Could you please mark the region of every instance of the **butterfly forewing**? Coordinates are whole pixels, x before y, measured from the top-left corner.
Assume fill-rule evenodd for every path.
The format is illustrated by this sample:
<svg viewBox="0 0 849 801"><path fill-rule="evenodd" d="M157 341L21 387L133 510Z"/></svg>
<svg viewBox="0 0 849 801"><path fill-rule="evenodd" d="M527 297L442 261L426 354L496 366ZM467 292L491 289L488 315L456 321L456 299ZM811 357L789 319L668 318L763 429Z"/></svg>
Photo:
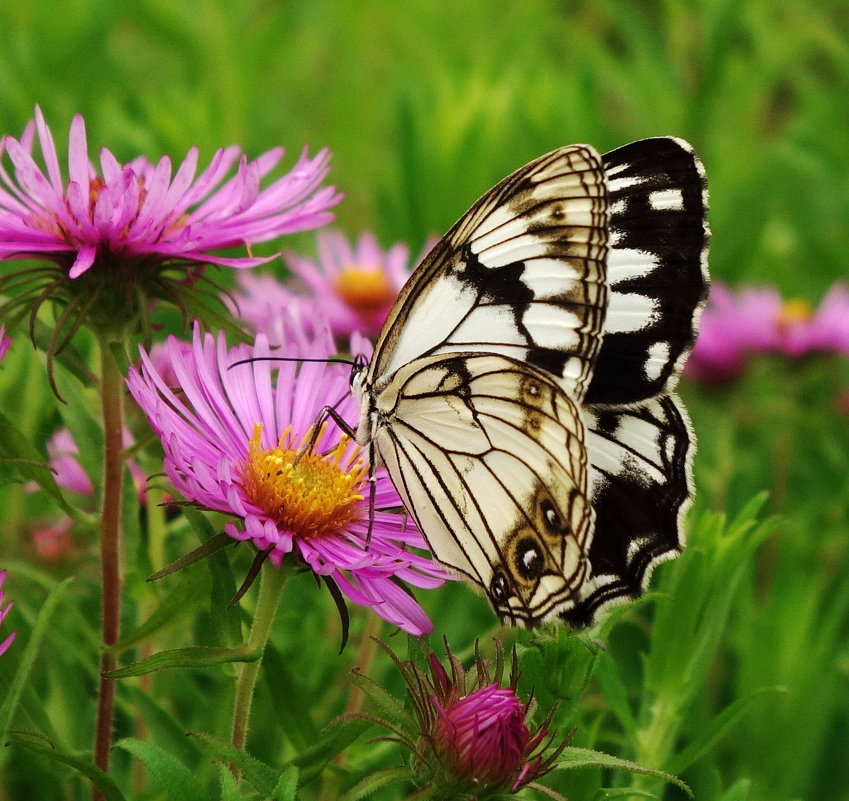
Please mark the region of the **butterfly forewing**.
<svg viewBox="0 0 849 801"><path fill-rule="evenodd" d="M679 372L694 343L701 309L706 299L708 287L707 258L709 231L706 223L707 193L704 169L692 149L685 141L665 136L634 142L603 155L610 200L610 249L608 261L609 300L604 338L585 402L595 404L634 404L674 389Z"/></svg>
<svg viewBox="0 0 849 801"><path fill-rule="evenodd" d="M534 365L562 378L565 387L576 401L583 396L601 340L607 299L605 269L607 254L607 199L605 174L598 154L588 146L575 145L556 150L516 171L483 196L434 248L414 272L400 295L379 338L369 372L369 383L374 384L417 357L461 351L497 353Z"/></svg>
<svg viewBox="0 0 849 801"><path fill-rule="evenodd" d="M587 576L592 523L583 427L580 412L553 377L515 360L491 354L468 353L420 358L402 367L378 396L374 442L395 484L438 560L482 586L502 620L529 627L571 606Z"/></svg>

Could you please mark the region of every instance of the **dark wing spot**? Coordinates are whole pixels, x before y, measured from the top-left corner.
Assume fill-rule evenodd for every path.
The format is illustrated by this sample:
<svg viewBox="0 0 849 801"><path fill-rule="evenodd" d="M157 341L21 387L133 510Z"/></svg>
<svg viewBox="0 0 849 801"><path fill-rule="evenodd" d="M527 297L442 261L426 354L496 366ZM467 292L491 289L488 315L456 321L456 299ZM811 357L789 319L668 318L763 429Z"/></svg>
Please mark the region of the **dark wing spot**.
<svg viewBox="0 0 849 801"><path fill-rule="evenodd" d="M536 540L530 537L525 537L517 543L515 551L515 566L518 573L524 578L528 580L536 580L542 575L544 567L544 561L542 553Z"/></svg>

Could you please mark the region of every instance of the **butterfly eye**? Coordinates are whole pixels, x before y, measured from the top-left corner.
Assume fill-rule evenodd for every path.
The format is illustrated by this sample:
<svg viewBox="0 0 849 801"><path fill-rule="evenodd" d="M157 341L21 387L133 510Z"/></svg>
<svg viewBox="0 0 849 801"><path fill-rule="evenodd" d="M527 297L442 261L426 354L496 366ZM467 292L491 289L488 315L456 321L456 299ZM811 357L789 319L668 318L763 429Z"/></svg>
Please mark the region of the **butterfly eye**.
<svg viewBox="0 0 849 801"><path fill-rule="evenodd" d="M500 572L496 572L490 585L490 593L494 601L498 604L505 604L511 593L510 586L504 574Z"/></svg>
<svg viewBox="0 0 849 801"><path fill-rule="evenodd" d="M538 544L533 538L525 537L517 544L515 552L515 566L521 576L527 579L532 580L538 579L542 574L544 566L544 560Z"/></svg>

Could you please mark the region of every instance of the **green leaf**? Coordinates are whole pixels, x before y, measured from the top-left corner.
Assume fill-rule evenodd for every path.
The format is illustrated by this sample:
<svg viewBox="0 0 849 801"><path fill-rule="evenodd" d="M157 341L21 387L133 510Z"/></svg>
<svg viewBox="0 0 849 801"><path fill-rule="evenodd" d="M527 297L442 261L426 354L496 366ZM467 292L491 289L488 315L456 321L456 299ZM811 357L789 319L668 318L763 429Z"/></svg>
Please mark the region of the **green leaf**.
<svg viewBox="0 0 849 801"><path fill-rule="evenodd" d="M43 456L38 450L7 416L0 412L0 458L13 466L25 480L34 482L51 496L67 515L80 522L91 524L93 519L66 501L56 481L53 473Z"/></svg>
<svg viewBox="0 0 849 801"><path fill-rule="evenodd" d="M123 686L119 698L125 698L131 704L132 714L141 714L147 725L149 732L148 739L153 741L186 764L193 764L199 760L201 755L198 743L192 738L186 736L187 727L168 712L155 699L138 687L128 683Z"/></svg>
<svg viewBox="0 0 849 801"><path fill-rule="evenodd" d="M221 801L241 801L242 797L237 781L229 769L227 765L220 762L218 766L221 789Z"/></svg>
<svg viewBox="0 0 849 801"><path fill-rule="evenodd" d="M731 788L720 796L716 801L748 801L751 785L751 779L744 778L735 783Z"/></svg>
<svg viewBox="0 0 849 801"><path fill-rule="evenodd" d="M125 738L115 743L116 747L126 750L144 764L150 774L173 801L209 801L208 795L196 778L192 770L177 760L172 754L153 744L132 738Z"/></svg>
<svg viewBox="0 0 849 801"><path fill-rule="evenodd" d="M73 579L69 576L50 593L41 607L23 651L19 657L6 654L6 659L17 658L17 669L0 707L0 742L4 742L12 717L38 652L40 644L46 633L49 621L53 613Z"/></svg>
<svg viewBox="0 0 849 801"><path fill-rule="evenodd" d="M277 784L272 794L273 801L295 801L299 775L297 768L291 766L283 771Z"/></svg>
<svg viewBox="0 0 849 801"><path fill-rule="evenodd" d="M371 721L358 719L348 719L342 727L338 725L325 730L319 743L303 751L285 765L300 767L302 772L301 778L302 784L306 784L318 775L326 765L366 731L374 725Z"/></svg>
<svg viewBox="0 0 849 801"><path fill-rule="evenodd" d="M338 800L341 801L357 801L371 795L377 790L386 785L392 782L401 781L410 777L410 770L405 767L394 767L378 771L369 775L353 787Z"/></svg>
<svg viewBox="0 0 849 801"><path fill-rule="evenodd" d="M706 753L734 727L752 703L763 696L786 692L781 688L762 688L736 700L728 706L703 729L698 737L683 750L670 759L666 765L671 773L681 773Z"/></svg>
<svg viewBox="0 0 849 801"><path fill-rule="evenodd" d="M272 796L279 784L282 772L262 762L246 752L238 749L229 743L205 732L193 731L191 735L201 740L213 757L232 765L237 768L246 781L250 783L259 794L264 798Z"/></svg>
<svg viewBox="0 0 849 801"><path fill-rule="evenodd" d="M666 782L674 784L682 789L692 798L693 794L688 785L675 776L660 770L654 769L595 750L577 747L567 747L556 761L557 768L570 769L581 767L598 767L612 769L623 770L639 774L653 776Z"/></svg>
<svg viewBox="0 0 849 801"><path fill-rule="evenodd" d="M125 797L121 792L115 782L105 773L86 758L57 749L42 741L16 737L10 739L8 745L19 746L52 760L69 766L90 780L98 789L107 801L126 801Z"/></svg>
<svg viewBox="0 0 849 801"><path fill-rule="evenodd" d="M206 601L211 590L211 579L208 572L200 570L184 572L179 580L171 590L156 611L133 632L124 637L121 641L112 647L113 651L119 653L157 632L177 624L185 617L194 612L197 607Z"/></svg>
<svg viewBox="0 0 849 801"><path fill-rule="evenodd" d="M258 660L262 654L261 650L250 651L245 648L199 647L190 647L171 650L158 653L123 668L119 668L104 675L109 678L117 679L143 675L164 669L179 668L204 668L232 662L252 662Z"/></svg>
<svg viewBox="0 0 849 801"><path fill-rule="evenodd" d="M609 799L623 798L628 799L639 798L658 799L657 794L644 790L629 788L603 788L593 797L593 801L606 801Z"/></svg>
<svg viewBox="0 0 849 801"><path fill-rule="evenodd" d="M186 568L207 557L224 547L234 544L234 539L227 534L222 532L213 535L205 541L199 547L177 559L148 577L147 581L155 581ZM195 518L188 515L194 527L197 528L197 517L203 518L194 511ZM206 527L209 523L204 520Z"/></svg>

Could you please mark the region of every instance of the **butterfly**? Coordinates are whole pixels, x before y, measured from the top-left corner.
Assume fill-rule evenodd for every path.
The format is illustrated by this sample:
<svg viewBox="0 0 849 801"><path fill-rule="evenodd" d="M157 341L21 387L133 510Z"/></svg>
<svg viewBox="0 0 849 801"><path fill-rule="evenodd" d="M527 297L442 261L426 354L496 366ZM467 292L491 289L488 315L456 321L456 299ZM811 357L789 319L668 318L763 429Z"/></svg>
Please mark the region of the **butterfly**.
<svg viewBox="0 0 849 801"><path fill-rule="evenodd" d="M437 560L483 590L502 623L529 627L555 620L577 628L591 625L606 606L639 596L656 564L678 554L684 545L682 519L694 496L691 465L695 442L687 414L673 390L694 342L708 286L705 173L689 144L677 138L654 138L634 142L601 156L590 145L569 145L542 156L503 179L472 206L415 268L390 312L369 362L353 372L352 389L362 405L356 440L368 450L372 465L382 463Z"/></svg>

